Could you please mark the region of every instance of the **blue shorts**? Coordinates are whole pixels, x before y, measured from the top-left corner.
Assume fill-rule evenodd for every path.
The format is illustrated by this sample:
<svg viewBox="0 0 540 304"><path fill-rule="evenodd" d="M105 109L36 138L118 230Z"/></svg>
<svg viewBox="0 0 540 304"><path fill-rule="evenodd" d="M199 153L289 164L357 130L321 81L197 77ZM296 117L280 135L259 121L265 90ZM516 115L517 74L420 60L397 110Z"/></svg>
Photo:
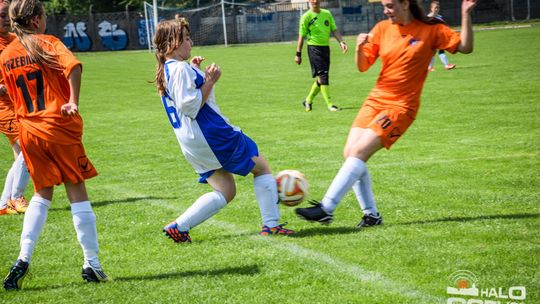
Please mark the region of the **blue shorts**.
<svg viewBox="0 0 540 304"><path fill-rule="evenodd" d="M255 156L259 156L258 148L255 142L250 138L244 134L241 134L236 148L234 152L229 160L222 164L222 168L228 172L239 175L244 176L248 175L253 169L256 163L251 158ZM210 177L216 170L211 170L204 173L200 174L199 183L207 183L206 179Z"/></svg>

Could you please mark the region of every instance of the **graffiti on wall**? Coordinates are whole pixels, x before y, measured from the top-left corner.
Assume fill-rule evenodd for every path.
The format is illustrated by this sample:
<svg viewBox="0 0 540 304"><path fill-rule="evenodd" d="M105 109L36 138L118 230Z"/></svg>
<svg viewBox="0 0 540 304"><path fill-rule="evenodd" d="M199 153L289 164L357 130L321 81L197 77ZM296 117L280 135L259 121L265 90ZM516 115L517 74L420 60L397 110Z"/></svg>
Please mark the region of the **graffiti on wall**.
<svg viewBox="0 0 540 304"><path fill-rule="evenodd" d="M79 22L75 23L71 22L64 25L64 35L62 39L63 43L70 49L76 51L89 51L92 46L92 41L87 33L87 26L85 22ZM125 31L116 24L113 24L108 21L103 21L98 24L98 33L101 43L106 49L113 50L121 50L126 49L128 42L128 37Z"/></svg>
<svg viewBox="0 0 540 304"><path fill-rule="evenodd" d="M77 22L76 24L72 23L69 23L64 26L64 31L65 31L64 35L62 39L63 42L69 49L79 51L89 51L91 47L91 39L86 33L87 28L85 22Z"/></svg>
<svg viewBox="0 0 540 304"><path fill-rule="evenodd" d="M120 28L119 28L117 24L113 24L107 21L102 21L98 26L99 30L98 35L100 36L102 44L109 50L122 50L126 48L128 42L128 38L126 32Z"/></svg>

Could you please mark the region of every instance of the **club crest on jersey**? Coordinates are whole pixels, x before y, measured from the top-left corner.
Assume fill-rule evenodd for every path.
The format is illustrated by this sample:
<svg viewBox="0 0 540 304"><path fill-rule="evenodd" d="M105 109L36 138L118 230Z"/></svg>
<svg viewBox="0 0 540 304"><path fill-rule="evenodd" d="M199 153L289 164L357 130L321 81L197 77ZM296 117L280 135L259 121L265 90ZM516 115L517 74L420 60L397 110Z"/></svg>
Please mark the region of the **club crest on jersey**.
<svg viewBox="0 0 540 304"><path fill-rule="evenodd" d="M329 26L329 21L327 20L324 21L325 26Z"/></svg>

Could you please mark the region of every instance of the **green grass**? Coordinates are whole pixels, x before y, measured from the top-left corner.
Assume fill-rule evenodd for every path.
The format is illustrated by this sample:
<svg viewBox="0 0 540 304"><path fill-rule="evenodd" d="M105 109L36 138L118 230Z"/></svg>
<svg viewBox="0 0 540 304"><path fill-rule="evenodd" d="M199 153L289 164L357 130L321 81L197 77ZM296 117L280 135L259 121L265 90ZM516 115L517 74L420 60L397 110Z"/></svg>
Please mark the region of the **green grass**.
<svg viewBox="0 0 540 304"><path fill-rule="evenodd" d="M421 110L415 123L390 151L381 151L370 160L369 167L379 208L384 216L385 226L359 231L352 229L362 216L353 194L347 195L335 213L335 222L327 227L303 222L294 216L293 208L282 207L282 219L299 234L286 238L266 238L258 236L261 222L252 187L252 177L237 178L238 195L228 208L191 231L192 245L176 245L161 235L162 227L181 213L209 188L196 182L197 176L184 160L153 85L154 57L147 52L120 52L77 54L84 65L81 110L85 122L84 141L88 154L101 175L86 183L97 216L102 265L114 281L106 284L85 284L80 278L82 254L76 238L64 189L58 186L47 223L37 247L31 267L33 279L26 279L23 292L0 292L0 303L81 303L89 301L107 303L446 303L448 276L459 269L474 272L481 288L524 286L528 289L525 303L540 303L540 265L540 174L540 74L538 64L540 26L519 29L476 32L474 54L448 56L458 67L445 72L438 60L424 87ZM320 199L342 163L342 149L351 121L378 76L379 64L363 75L355 70L353 54L341 55L336 44L332 44L331 92L336 103L345 109L339 113L328 113L320 96L315 100L313 113L304 113L300 104L311 84L308 64L294 65L294 43L240 46L195 48L192 52L220 65L224 73L216 88L217 100L224 114L256 141L275 171L293 168L305 173L311 185L309 198ZM1 216L0 271L6 272L17 256L23 216ZM6 139L0 142L0 172L7 172L13 158ZM352 47L356 37L347 37Z"/></svg>

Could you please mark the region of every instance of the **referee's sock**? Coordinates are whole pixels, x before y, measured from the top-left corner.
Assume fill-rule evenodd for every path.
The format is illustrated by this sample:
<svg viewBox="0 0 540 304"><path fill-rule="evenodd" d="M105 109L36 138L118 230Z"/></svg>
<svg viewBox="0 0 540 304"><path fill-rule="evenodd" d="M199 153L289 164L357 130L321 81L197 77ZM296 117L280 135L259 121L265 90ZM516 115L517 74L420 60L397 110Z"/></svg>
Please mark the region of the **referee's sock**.
<svg viewBox="0 0 540 304"><path fill-rule="evenodd" d="M329 91L329 85L320 85L320 90L326 103L329 108L333 106L333 103L332 103Z"/></svg>
<svg viewBox="0 0 540 304"><path fill-rule="evenodd" d="M307 97L306 98L306 102L310 104L311 104L313 100L316 96L321 90L317 80L315 80Z"/></svg>

